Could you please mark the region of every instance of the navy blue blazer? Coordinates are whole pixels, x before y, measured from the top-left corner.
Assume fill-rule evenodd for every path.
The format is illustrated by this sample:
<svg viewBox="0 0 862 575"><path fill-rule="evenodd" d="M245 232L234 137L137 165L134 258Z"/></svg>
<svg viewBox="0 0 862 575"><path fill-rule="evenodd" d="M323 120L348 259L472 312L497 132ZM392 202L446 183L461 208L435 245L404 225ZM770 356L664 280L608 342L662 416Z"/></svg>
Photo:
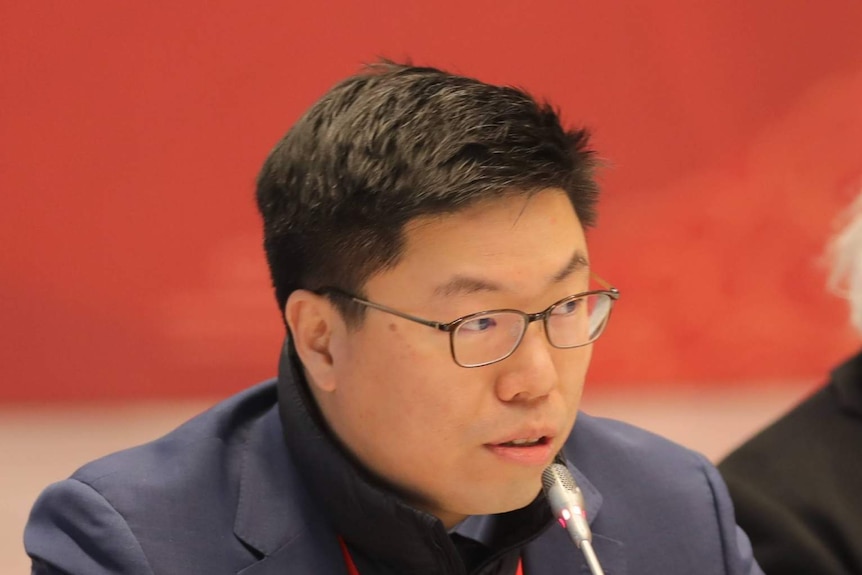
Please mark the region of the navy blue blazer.
<svg viewBox="0 0 862 575"><path fill-rule="evenodd" d="M33 574L104 575L221 574L262 575L314 574L321 575L347 574L337 537L304 488L284 442L274 382L266 382L230 398L158 440L108 456L82 467L70 478L48 487L37 500L25 530L25 549L33 559ZM608 575L740 575L763 574L752 558L750 542L736 524L726 488L713 466L702 456L628 424L581 414L565 449L570 467L584 494L596 552ZM525 575L560 575L564 573L588 573L582 557L563 529L553 526L523 548Z"/></svg>

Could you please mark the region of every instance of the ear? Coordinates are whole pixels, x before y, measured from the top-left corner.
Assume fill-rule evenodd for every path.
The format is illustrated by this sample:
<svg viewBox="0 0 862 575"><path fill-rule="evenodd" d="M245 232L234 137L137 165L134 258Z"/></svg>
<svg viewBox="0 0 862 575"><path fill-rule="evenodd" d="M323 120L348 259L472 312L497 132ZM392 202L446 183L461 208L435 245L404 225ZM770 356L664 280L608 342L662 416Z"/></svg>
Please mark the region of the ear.
<svg viewBox="0 0 862 575"><path fill-rule="evenodd" d="M333 331L343 328L343 319L328 299L307 290L296 290L290 294L285 307L285 318L296 350L308 375L309 383L322 391L334 391L336 384L332 349Z"/></svg>

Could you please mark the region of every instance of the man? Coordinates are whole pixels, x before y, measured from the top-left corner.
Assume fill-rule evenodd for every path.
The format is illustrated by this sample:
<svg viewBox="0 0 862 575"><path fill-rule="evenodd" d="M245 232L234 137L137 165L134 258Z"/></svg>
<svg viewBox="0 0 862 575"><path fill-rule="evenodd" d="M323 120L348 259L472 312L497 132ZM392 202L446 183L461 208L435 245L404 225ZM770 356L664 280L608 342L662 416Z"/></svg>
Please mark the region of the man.
<svg viewBox="0 0 862 575"><path fill-rule="evenodd" d="M730 454L719 466L739 511L740 522L750 534L757 560L772 575L851 575L862 572L862 475L862 353L858 353L833 370L828 382L816 392ZM833 266L831 282L850 302L852 325L862 335L862 199L861 194L851 210L852 216L832 244Z"/></svg>
<svg viewBox="0 0 862 575"><path fill-rule="evenodd" d="M258 179L258 202L264 220L265 246L277 297L288 331L278 378L229 399L160 440L92 463L65 481L48 488L34 508L24 539L36 573L451 574L570 574L585 568L581 554L553 519L541 490L542 471L557 458L565 458L585 497L596 554L608 574L759 574L716 471L700 456L624 424L577 415L592 344L603 331L618 292L594 275L584 233L595 217L594 159L584 131L564 131L555 112L516 89L498 87L431 69L383 63L340 83L315 104L272 151Z"/></svg>

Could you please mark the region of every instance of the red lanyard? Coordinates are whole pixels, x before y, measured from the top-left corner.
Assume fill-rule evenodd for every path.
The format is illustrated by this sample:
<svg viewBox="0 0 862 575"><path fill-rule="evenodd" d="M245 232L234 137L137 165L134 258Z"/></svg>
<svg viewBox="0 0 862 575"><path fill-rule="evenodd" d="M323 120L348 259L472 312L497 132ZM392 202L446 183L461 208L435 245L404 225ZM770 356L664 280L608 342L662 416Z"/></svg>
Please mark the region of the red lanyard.
<svg viewBox="0 0 862 575"><path fill-rule="evenodd" d="M338 538L347 568L349 575L360 575L343 539L339 536ZM517 566L516 575L523 575L522 563L520 558Z"/></svg>

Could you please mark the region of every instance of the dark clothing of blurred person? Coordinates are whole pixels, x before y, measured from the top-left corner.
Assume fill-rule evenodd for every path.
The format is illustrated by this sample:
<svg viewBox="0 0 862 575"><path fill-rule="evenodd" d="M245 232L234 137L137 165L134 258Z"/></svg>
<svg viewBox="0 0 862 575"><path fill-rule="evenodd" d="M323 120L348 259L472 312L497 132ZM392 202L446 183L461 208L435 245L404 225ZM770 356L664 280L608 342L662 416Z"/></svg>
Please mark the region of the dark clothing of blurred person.
<svg viewBox="0 0 862 575"><path fill-rule="evenodd" d="M833 370L829 382L810 397L737 449L718 465L735 503L738 522L750 537L757 560L768 575L857 575L862 573L862 352Z"/></svg>

